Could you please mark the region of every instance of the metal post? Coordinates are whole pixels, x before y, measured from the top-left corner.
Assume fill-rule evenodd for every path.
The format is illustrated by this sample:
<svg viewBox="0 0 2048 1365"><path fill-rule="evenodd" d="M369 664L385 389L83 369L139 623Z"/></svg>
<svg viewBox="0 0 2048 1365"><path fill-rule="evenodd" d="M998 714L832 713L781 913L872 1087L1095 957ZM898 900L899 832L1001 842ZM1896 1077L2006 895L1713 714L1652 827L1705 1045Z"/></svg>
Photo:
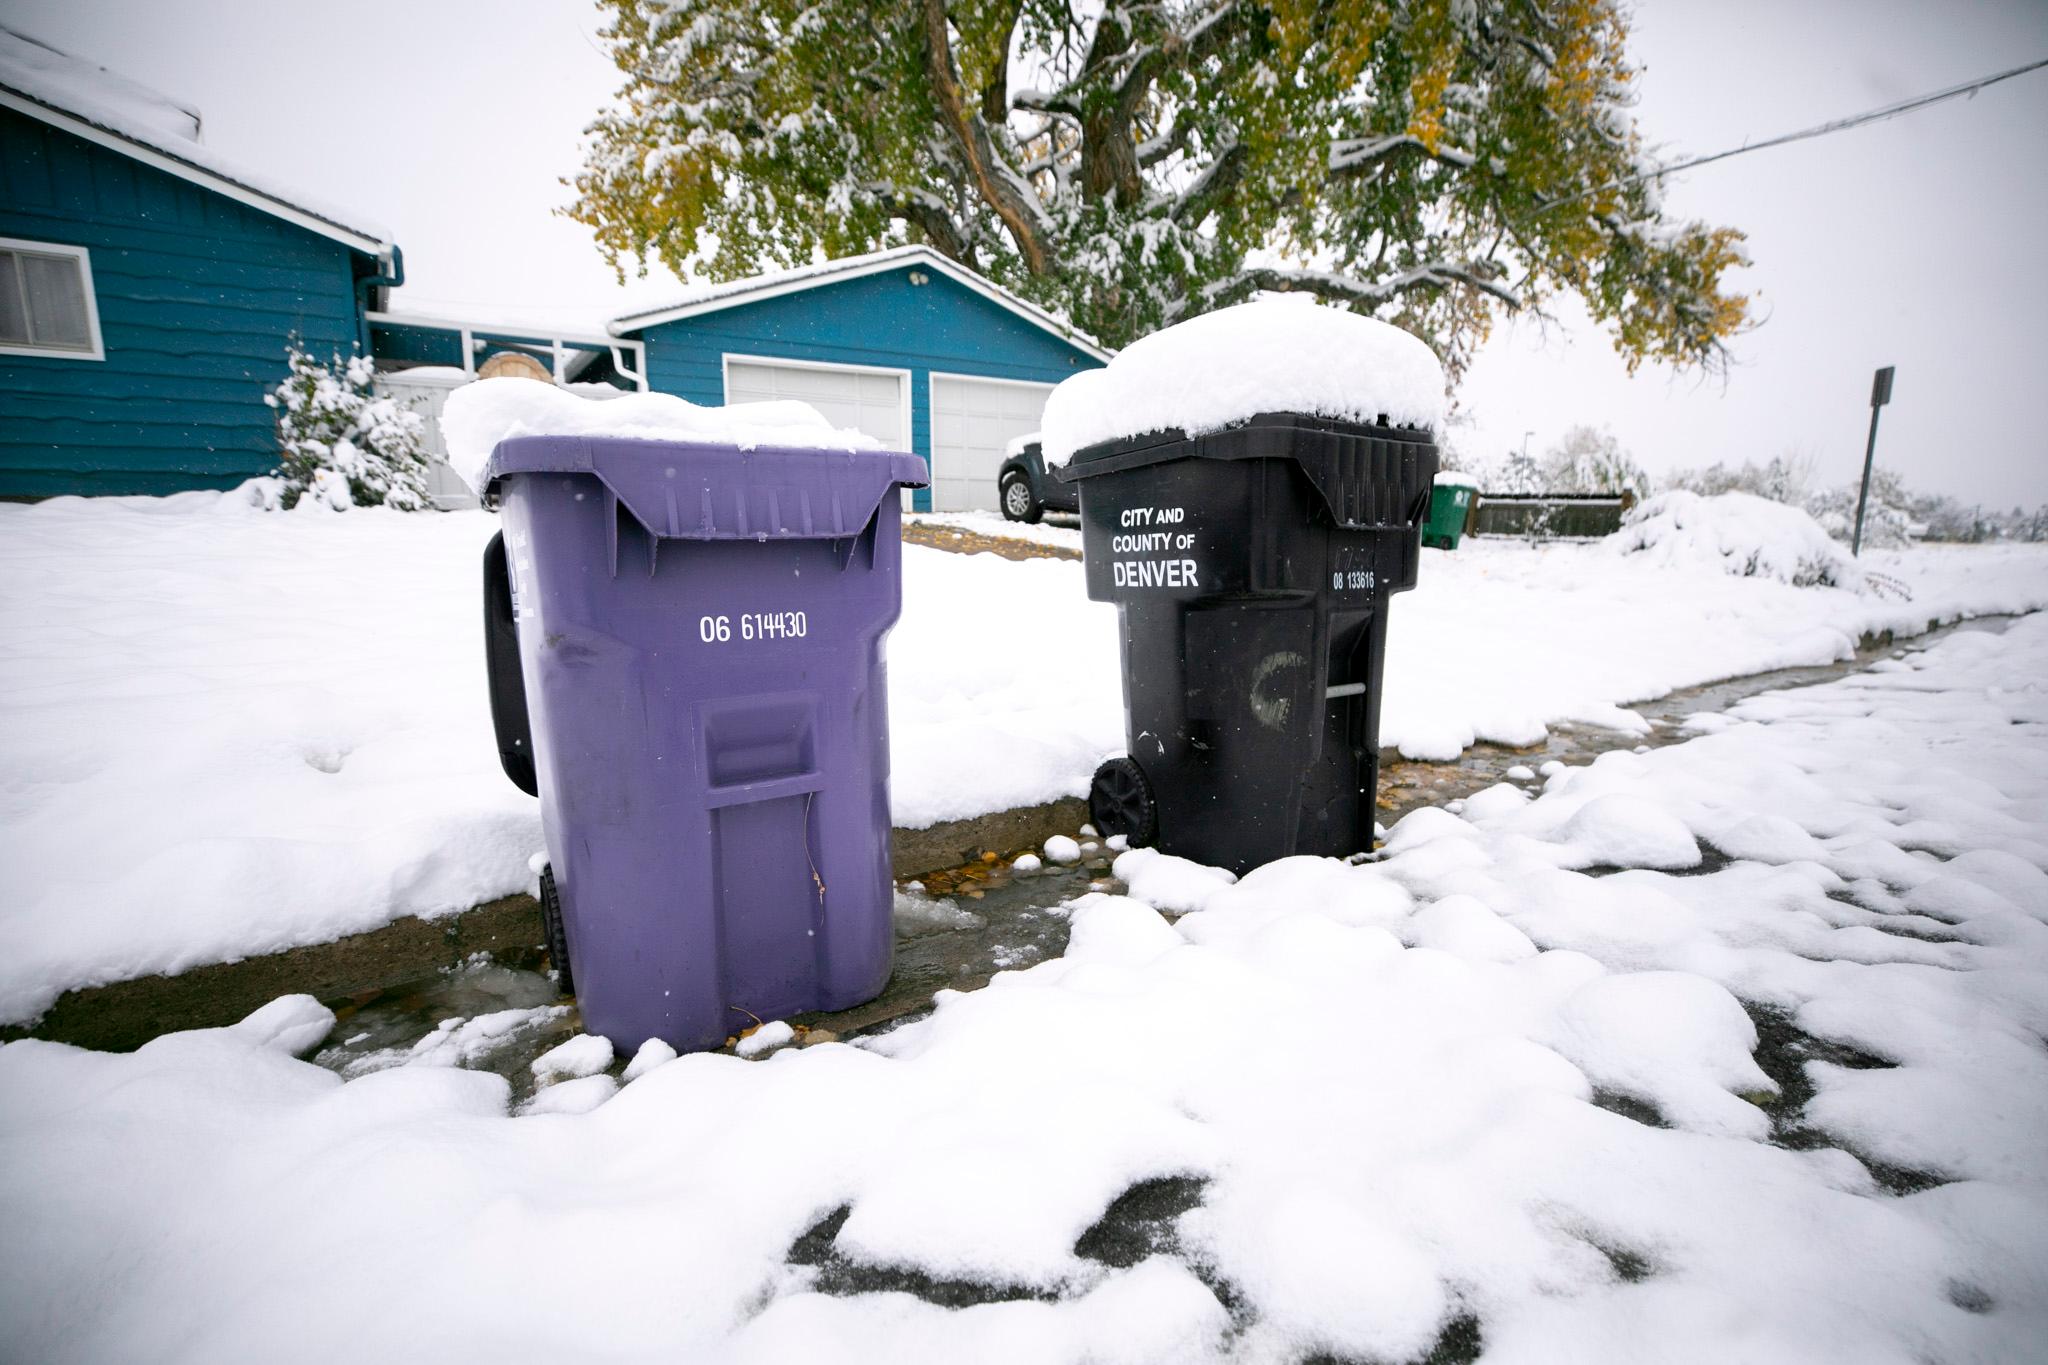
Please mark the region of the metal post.
<svg viewBox="0 0 2048 1365"><path fill-rule="evenodd" d="M1866 457L1852 540L1852 557L1859 556L1869 489L1873 470L1875 441L1881 407L1890 401L1895 366L1886 366L1875 372L1871 397L1871 416L1866 449Z"/></svg>

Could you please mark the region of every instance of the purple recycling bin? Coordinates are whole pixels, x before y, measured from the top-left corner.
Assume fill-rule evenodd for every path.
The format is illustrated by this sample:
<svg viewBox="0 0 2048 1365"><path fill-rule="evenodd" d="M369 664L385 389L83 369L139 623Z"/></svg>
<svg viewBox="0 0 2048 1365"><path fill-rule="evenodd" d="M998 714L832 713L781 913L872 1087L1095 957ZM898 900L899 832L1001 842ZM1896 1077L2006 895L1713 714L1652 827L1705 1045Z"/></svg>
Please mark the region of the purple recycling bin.
<svg viewBox="0 0 2048 1365"><path fill-rule="evenodd" d="M586 1027L629 1051L655 1036L682 1050L714 1047L753 1024L807 1011L843 1009L875 997L889 978L892 954L888 720L883 638L900 613L900 486L923 486L926 466L915 454L755 448L614 438L520 437L499 443L485 472L486 500L501 511L517 657L532 748L516 756L537 788L567 954ZM504 678L492 677L506 770L520 780L505 735Z"/></svg>

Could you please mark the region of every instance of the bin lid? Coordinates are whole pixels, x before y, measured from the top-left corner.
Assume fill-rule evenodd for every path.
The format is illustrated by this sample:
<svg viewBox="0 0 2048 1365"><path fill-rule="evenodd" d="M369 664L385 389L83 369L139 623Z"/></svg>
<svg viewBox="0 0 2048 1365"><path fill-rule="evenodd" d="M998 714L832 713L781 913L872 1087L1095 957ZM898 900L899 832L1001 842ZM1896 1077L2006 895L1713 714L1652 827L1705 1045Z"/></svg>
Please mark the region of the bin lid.
<svg viewBox="0 0 2048 1365"><path fill-rule="evenodd" d="M1074 483L1095 477L1183 459L1236 460L1287 459L1297 464L1324 502L1333 520L1347 528L1374 528L1415 522L1426 509L1439 455L1429 430L1340 420L1299 413L1262 413L1244 422L1191 437L1178 430L1158 431L1083 448L1054 473L1061 482Z"/></svg>
<svg viewBox="0 0 2048 1365"><path fill-rule="evenodd" d="M681 442L625 437L520 436L496 445L482 474L485 502L494 506L501 480L512 475L592 474L654 536L675 539L722 540L833 539L859 534L867 526L881 502L899 487L925 487L929 476L923 458L908 452L772 447L739 448L729 444Z"/></svg>

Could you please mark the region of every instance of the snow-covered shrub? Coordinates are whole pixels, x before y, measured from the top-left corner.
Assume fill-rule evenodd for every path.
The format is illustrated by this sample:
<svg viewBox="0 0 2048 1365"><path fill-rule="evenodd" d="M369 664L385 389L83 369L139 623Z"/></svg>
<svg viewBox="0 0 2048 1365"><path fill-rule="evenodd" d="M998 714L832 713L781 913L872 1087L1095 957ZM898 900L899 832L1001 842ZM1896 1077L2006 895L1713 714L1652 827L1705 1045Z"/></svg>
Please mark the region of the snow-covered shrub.
<svg viewBox="0 0 2048 1365"><path fill-rule="evenodd" d="M1796 450L1773 457L1762 466L1749 459L1733 469L1720 461L1703 469L1678 470L1667 478L1666 488L1687 490L1709 497L1728 492L1744 492L1793 506L1807 505L1815 461L1812 452Z"/></svg>
<svg viewBox="0 0 2048 1365"><path fill-rule="evenodd" d="M1686 490L1674 490L1638 505L1625 516L1623 528L1607 539L1621 554L1640 555L1658 567L1707 567L1733 575L1771 578L1797 586L1830 586L1868 593L1874 586L1850 556L1804 511L1748 493L1732 492L1706 498Z"/></svg>
<svg viewBox="0 0 2048 1365"><path fill-rule="evenodd" d="M1898 548L1913 543L1925 529L1912 510L1913 497L1895 471L1879 467L1873 474L1865 510L1862 545L1877 548ZM1853 538L1857 506L1861 493L1861 478L1838 487L1818 492L1806 501L1807 512L1836 540L1847 543Z"/></svg>
<svg viewBox="0 0 2048 1365"><path fill-rule="evenodd" d="M264 401L276 411L280 455L278 505L289 510L310 497L313 504L341 510L353 505L381 505L406 512L430 507L422 418L397 401L373 394L373 363L365 356L336 357L324 365L294 340L288 346L289 374Z"/></svg>
<svg viewBox="0 0 2048 1365"><path fill-rule="evenodd" d="M1915 498L1913 512L1924 527L1922 539L1935 542L1962 543L1981 543L1998 538L2000 533L1999 515L1995 512L1986 514L1981 507L1966 507L1950 497L1936 494Z"/></svg>
<svg viewBox="0 0 2048 1365"><path fill-rule="evenodd" d="M1535 495L1546 492L1544 475L1541 466L1534 460L1515 452L1511 452L1499 462L1475 460L1466 472L1470 473L1484 493L1500 496Z"/></svg>

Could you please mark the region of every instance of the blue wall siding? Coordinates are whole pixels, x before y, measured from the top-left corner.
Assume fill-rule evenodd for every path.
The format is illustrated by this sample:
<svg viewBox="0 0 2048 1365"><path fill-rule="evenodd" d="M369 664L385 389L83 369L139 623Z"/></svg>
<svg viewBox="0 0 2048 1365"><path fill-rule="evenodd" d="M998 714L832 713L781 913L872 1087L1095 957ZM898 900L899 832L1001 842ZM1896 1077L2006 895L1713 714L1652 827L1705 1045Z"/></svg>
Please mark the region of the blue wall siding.
<svg viewBox="0 0 2048 1365"><path fill-rule="evenodd" d="M0 496L36 496L60 493L155 493L231 485L276 465L274 426L262 395L285 375L285 338L297 331L316 353L348 352L358 338L354 280L360 257L342 245L11 111L0 111L0 235L89 248L105 357L102 361L0 355Z"/></svg>
<svg viewBox="0 0 2048 1365"><path fill-rule="evenodd" d="M925 269L926 285L910 283L911 266L801 291L648 328L636 334L646 342L649 387L704 404L724 403L723 358L726 353L902 369L911 371L911 445L929 464L931 456L930 376L932 371L1054 383L1099 363L1092 356L943 275ZM929 493L920 492L916 505L929 507Z"/></svg>

